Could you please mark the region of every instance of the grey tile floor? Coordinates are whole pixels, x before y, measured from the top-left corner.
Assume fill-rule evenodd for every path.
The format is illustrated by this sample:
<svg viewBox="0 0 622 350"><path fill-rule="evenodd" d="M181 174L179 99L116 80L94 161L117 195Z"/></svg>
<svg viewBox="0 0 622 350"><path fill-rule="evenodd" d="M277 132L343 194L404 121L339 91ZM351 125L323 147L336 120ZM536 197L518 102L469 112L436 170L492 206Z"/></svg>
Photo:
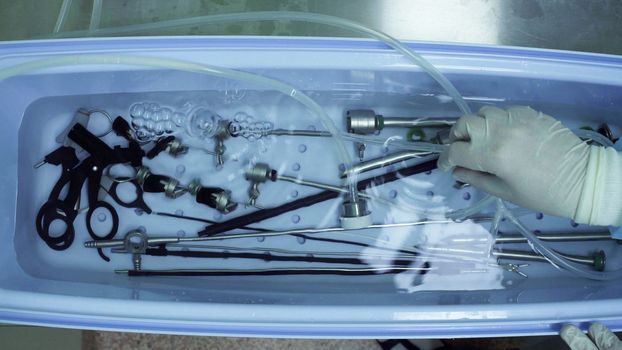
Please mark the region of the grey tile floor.
<svg viewBox="0 0 622 350"><path fill-rule="evenodd" d="M244 349L262 350L266 349L277 350L293 349L350 350L382 350L375 340L321 339L317 340L295 339L236 338L163 335L143 334L110 332L84 331L82 337L83 350L118 349L203 349L225 350ZM523 337L521 338L464 339L445 340L445 344L449 349L462 350L476 349L489 350L512 350L516 349L529 350L549 350L568 349L559 337ZM415 344L422 350L435 349L444 344L437 340L415 340ZM405 348L398 345L393 350L400 350Z"/></svg>
<svg viewBox="0 0 622 350"><path fill-rule="evenodd" d="M228 350L245 349L262 350L266 349L279 350L291 349L354 350L382 350L375 340L329 339L285 339L188 336L119 332L91 331L25 326L0 325L0 349L6 350L21 349L74 350L135 349L139 350L146 349L158 350L171 349L201 349ZM559 337L524 337L520 338L464 339L445 340L445 344L451 349L467 350L471 349L508 350L512 349L537 350L568 349ZM437 340L416 340L416 344L422 350L434 349L443 344ZM404 349L398 346L394 350Z"/></svg>
<svg viewBox="0 0 622 350"><path fill-rule="evenodd" d="M77 350L82 348L82 331L78 330L26 326L0 325L0 349L4 350L23 349L71 350Z"/></svg>
<svg viewBox="0 0 622 350"><path fill-rule="evenodd" d="M245 349L261 350L302 349L349 350L381 350L374 340L312 340L290 339L266 339L244 338L210 337L162 335L106 332L85 332L83 336L83 350L115 349L135 349L139 350L146 349L156 350L175 349L205 349L222 350Z"/></svg>

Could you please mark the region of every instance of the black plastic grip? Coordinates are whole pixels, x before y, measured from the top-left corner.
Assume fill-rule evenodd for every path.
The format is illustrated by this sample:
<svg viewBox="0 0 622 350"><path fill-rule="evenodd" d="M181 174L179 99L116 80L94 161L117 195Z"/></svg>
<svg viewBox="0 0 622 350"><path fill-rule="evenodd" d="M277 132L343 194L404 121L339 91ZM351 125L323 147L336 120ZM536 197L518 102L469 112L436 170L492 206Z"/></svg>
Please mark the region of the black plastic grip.
<svg viewBox="0 0 622 350"><path fill-rule="evenodd" d="M172 179L168 177L163 175L154 175L152 174L147 177L144 182L142 187L143 187L144 192L155 193L161 193L165 192L165 183Z"/></svg>
<svg viewBox="0 0 622 350"><path fill-rule="evenodd" d="M129 141L133 140L132 134L132 130L130 125L123 117L119 116L113 121L112 128L113 132L114 131L116 135L124 138Z"/></svg>
<svg viewBox="0 0 622 350"><path fill-rule="evenodd" d="M96 136L87 130L82 124L77 124L72 127L68 134L68 137L93 156L98 158L103 165L106 166L112 164L131 162L133 164L139 164L144 154L144 153L138 144L133 141L130 142L130 148L122 148L117 146L113 149Z"/></svg>
<svg viewBox="0 0 622 350"><path fill-rule="evenodd" d="M138 167L142 165L142 159L145 155L144 151L140 147L135 141L129 141L129 148L123 148L116 146L114 149L114 158L111 164L122 163L130 163L134 167Z"/></svg>
<svg viewBox="0 0 622 350"><path fill-rule="evenodd" d="M54 165L60 165L62 164L65 169L70 169L76 166L80 162L76 155L74 148L67 146L62 146L51 152L44 157L44 162Z"/></svg>
<svg viewBox="0 0 622 350"><path fill-rule="evenodd" d="M68 133L68 137L89 153L89 154L104 158L111 152L111 148L105 143L93 134L80 124L75 124Z"/></svg>
<svg viewBox="0 0 622 350"><path fill-rule="evenodd" d="M212 208L216 208L217 204L215 201L214 197L211 195L219 193L224 191L224 190L220 188L207 187L203 187L197 192L196 197L196 202L204 204Z"/></svg>
<svg viewBox="0 0 622 350"><path fill-rule="evenodd" d="M152 159L154 158L162 152L165 151L169 144L175 140L175 136L166 136L168 137L161 138L156 141L154 147L146 153L147 158Z"/></svg>
<svg viewBox="0 0 622 350"><path fill-rule="evenodd" d="M250 259L263 260L267 262L281 261L304 262L316 263L337 264L367 265L367 262L362 259L346 257L321 257L305 255L284 255L248 252L239 252L217 251L212 252L191 250L169 250L162 246L158 248L147 248L146 254L152 256L176 256L190 258L231 258ZM407 266L413 263L413 259L398 259L390 261L394 265L403 266Z"/></svg>

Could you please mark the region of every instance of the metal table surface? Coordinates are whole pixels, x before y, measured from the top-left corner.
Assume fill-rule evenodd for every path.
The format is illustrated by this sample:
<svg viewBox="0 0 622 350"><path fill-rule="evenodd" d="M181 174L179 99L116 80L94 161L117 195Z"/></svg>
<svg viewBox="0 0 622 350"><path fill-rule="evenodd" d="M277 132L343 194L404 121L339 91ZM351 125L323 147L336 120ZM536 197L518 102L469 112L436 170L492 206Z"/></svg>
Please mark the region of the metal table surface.
<svg viewBox="0 0 622 350"><path fill-rule="evenodd" d="M56 29L56 36L75 36L70 32L82 30L81 36L89 36L83 31L93 28L108 28L212 14L246 11L283 10L324 13L357 21L401 39L518 46L622 54L622 40L618 39L622 31L622 0L447 0L315 0L193 0L177 1L161 0L143 1L57 0L0 1L0 40L9 40L51 37ZM139 35L272 35L333 36L352 36L352 33L320 25L297 22L263 22L257 23L230 24L163 29ZM63 3L67 4L64 19L59 21ZM91 18L94 12L100 12L96 19ZM93 11L98 6L100 11Z"/></svg>

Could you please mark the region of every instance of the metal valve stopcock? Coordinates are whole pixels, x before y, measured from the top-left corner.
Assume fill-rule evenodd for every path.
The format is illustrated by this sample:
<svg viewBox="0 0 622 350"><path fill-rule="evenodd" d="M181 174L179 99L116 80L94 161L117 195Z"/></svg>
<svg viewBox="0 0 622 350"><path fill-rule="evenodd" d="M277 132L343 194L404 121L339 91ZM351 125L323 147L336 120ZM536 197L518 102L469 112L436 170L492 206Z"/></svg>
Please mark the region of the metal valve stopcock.
<svg viewBox="0 0 622 350"><path fill-rule="evenodd" d="M272 181L277 181L277 174L276 170L271 169L269 165L265 163L257 163L251 167L245 172L245 176L246 180L250 182L251 185L248 191L249 197L249 205L254 206L256 203L256 201L260 194L260 192L258 188L260 183L263 183L269 180Z"/></svg>

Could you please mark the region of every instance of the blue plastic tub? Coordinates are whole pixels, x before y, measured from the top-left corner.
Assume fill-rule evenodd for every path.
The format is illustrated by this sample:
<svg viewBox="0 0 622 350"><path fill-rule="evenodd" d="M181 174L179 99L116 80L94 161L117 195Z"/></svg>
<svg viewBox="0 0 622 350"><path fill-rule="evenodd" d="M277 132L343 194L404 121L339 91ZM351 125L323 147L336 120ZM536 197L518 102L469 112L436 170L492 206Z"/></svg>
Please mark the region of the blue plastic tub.
<svg viewBox="0 0 622 350"><path fill-rule="evenodd" d="M1 156L0 190L4 197L0 207L0 322L92 329L188 334L287 337L477 337L556 333L564 323L573 322L583 327L595 320L622 331L622 281L597 282L574 278L538 262L527 267L528 280L501 271L482 280L465 275L430 280L419 288L403 288L397 276L335 277L314 276L181 278L131 278L112 273L115 268L128 268L128 255L114 255L108 264L80 245L88 239L82 222L77 228L76 241L67 251L53 252L38 239L32 221L58 175L58 169L47 165L35 171L32 166L54 147L54 137L63 130L78 107L104 108L115 115L126 115L130 105L138 101L154 101L169 106L179 106L189 100L208 101L220 115L231 115L240 110L272 118L284 127L321 128L319 120L292 101L255 86L182 72L141 67L85 65L50 69L13 77L0 82L2 126L0 133ZM461 115L437 84L401 56L375 41L345 39L177 37L173 38L89 39L0 43L0 68L61 54L112 53L175 58L254 72L289 83L305 92L325 108L338 125L342 125L343 111L349 108L372 108L383 114L455 117ZM617 135L622 103L622 57L532 49L424 43L410 43L411 48L424 55L453 82L475 111L483 105L527 104L559 118L572 128L608 122ZM331 145L316 140L304 141L280 139L258 154L258 160L285 158L274 166L287 173L311 168L312 178L328 182L336 179L333 170L325 165L339 163ZM332 203L271 220L269 227L277 229L335 224L328 213ZM524 220L531 229L578 232L600 229L573 225L566 219L530 215ZM249 186L244 180L218 179L211 166L197 158L184 166L215 185L227 184L241 195ZM202 225L170 222L163 218L150 218L148 232L190 234ZM266 183L260 199L268 206L294 196L294 185L285 185L279 190ZM589 248L605 250L613 268L620 265L620 256L613 242L595 242L568 246L578 252ZM165 204L157 210L179 210L220 220L213 212L193 212L191 201ZM445 195L450 206L457 207L481 197L475 190L466 197L462 191ZM130 210L120 211L123 233L144 219ZM439 188L452 187L450 177L434 172L431 177ZM292 238L271 241L286 248L304 244ZM156 257L145 257L143 263L154 268L168 266ZM179 173L178 162L161 161L157 166ZM177 266L191 267L200 265L187 259L177 259ZM237 267L251 267L253 262L235 262ZM371 147L369 156L381 154L383 150ZM399 183L383 190L400 192ZM314 192L310 189L301 189L295 196ZM232 262L220 261L219 268Z"/></svg>

